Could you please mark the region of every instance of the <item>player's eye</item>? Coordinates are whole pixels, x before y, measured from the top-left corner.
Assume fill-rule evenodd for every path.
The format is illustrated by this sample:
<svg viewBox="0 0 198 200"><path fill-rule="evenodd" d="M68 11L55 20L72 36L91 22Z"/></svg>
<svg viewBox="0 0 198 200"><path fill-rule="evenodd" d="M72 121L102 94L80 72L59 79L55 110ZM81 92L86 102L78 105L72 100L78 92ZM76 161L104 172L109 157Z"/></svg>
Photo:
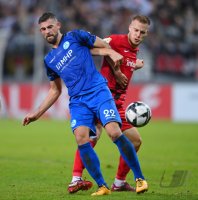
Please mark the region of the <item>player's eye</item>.
<svg viewBox="0 0 198 200"><path fill-rule="evenodd" d="M45 31L47 29L43 27L44 28L40 28L40 31Z"/></svg>
<svg viewBox="0 0 198 200"><path fill-rule="evenodd" d="M144 35L147 33L145 31L141 31L141 34Z"/></svg>

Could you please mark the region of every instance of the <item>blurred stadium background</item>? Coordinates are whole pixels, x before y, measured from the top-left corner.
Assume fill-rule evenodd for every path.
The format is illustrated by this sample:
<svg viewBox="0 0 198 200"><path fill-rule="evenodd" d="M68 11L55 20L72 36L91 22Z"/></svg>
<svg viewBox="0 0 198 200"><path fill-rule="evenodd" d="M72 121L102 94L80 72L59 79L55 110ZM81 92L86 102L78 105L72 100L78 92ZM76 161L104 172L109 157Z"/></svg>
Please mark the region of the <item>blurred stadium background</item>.
<svg viewBox="0 0 198 200"><path fill-rule="evenodd" d="M107 1L103 0L45 0L41 1L37 0L0 0L0 94L1 106L0 117L5 118L21 118L28 112L38 105L41 100L45 97L48 90L48 82L43 65L43 57L49 48L42 39L38 30L37 23L38 17L45 11L54 11L63 24L63 31L68 31L72 29L81 28L85 29L101 37L107 36L112 33L127 33L130 20L132 15L140 13L149 16L152 22L149 35L145 42L141 45L140 50L139 57L144 59L145 63L145 67L137 72L135 74L129 89L129 93L126 104L134 100L140 100L146 102L152 109L154 119L167 119L173 121L198 122L198 16L197 12L198 8L198 1L190 0L111 0ZM69 118L68 109L68 98L66 88L61 97L56 104L47 112L46 117L61 119ZM101 62L101 58L94 58L98 68Z"/></svg>

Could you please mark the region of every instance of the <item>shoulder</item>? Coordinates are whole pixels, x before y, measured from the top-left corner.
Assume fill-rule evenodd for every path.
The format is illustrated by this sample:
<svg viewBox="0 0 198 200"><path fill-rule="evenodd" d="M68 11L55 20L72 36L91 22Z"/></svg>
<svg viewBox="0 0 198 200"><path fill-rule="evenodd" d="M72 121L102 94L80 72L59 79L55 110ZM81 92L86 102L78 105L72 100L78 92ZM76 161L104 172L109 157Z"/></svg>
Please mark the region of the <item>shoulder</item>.
<svg viewBox="0 0 198 200"><path fill-rule="evenodd" d="M107 37L113 38L111 39L114 40L112 39L118 40L122 40L126 38L128 36L125 34L113 34Z"/></svg>
<svg viewBox="0 0 198 200"><path fill-rule="evenodd" d="M90 40L94 42L96 38L96 36L85 30L81 29L76 29L67 33L68 37L76 38L74 39L81 42L88 42L86 41Z"/></svg>
<svg viewBox="0 0 198 200"><path fill-rule="evenodd" d="M111 38L110 44L119 44L127 39L127 35L121 34L113 34L108 37Z"/></svg>
<svg viewBox="0 0 198 200"><path fill-rule="evenodd" d="M91 33L85 30L81 29L74 29L74 30L67 32L66 36L77 36L82 35L91 34Z"/></svg>
<svg viewBox="0 0 198 200"><path fill-rule="evenodd" d="M125 41L127 37L127 35L119 34L113 34L107 37L107 38L110 42L109 41L110 46L114 49L118 49L119 48L125 44Z"/></svg>

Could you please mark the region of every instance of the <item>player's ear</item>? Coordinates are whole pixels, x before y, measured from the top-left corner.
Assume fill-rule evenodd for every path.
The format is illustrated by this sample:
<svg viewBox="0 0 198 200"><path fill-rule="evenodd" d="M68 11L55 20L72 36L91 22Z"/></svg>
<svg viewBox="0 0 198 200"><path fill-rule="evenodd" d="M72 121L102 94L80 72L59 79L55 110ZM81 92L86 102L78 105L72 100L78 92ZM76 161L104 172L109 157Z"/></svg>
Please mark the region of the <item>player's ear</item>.
<svg viewBox="0 0 198 200"><path fill-rule="evenodd" d="M132 22L129 26L129 32L131 32L132 26Z"/></svg>
<svg viewBox="0 0 198 200"><path fill-rule="evenodd" d="M59 29L62 27L62 24L58 21L57 20L57 25Z"/></svg>
<svg viewBox="0 0 198 200"><path fill-rule="evenodd" d="M148 34L148 30L146 30L144 36L145 38Z"/></svg>

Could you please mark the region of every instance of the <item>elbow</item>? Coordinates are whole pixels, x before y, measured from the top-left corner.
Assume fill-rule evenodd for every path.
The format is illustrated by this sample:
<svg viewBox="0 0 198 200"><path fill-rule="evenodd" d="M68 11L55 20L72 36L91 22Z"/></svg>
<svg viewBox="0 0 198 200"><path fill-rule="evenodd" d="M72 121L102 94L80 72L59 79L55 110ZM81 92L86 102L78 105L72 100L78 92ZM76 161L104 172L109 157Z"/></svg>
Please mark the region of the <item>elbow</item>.
<svg viewBox="0 0 198 200"><path fill-rule="evenodd" d="M52 90L52 93L51 93L54 98L56 99L61 95L62 91L62 89L60 88L56 88L58 89Z"/></svg>
<svg viewBox="0 0 198 200"><path fill-rule="evenodd" d="M58 89L56 92L56 96L59 97L60 96L62 92L62 88Z"/></svg>

